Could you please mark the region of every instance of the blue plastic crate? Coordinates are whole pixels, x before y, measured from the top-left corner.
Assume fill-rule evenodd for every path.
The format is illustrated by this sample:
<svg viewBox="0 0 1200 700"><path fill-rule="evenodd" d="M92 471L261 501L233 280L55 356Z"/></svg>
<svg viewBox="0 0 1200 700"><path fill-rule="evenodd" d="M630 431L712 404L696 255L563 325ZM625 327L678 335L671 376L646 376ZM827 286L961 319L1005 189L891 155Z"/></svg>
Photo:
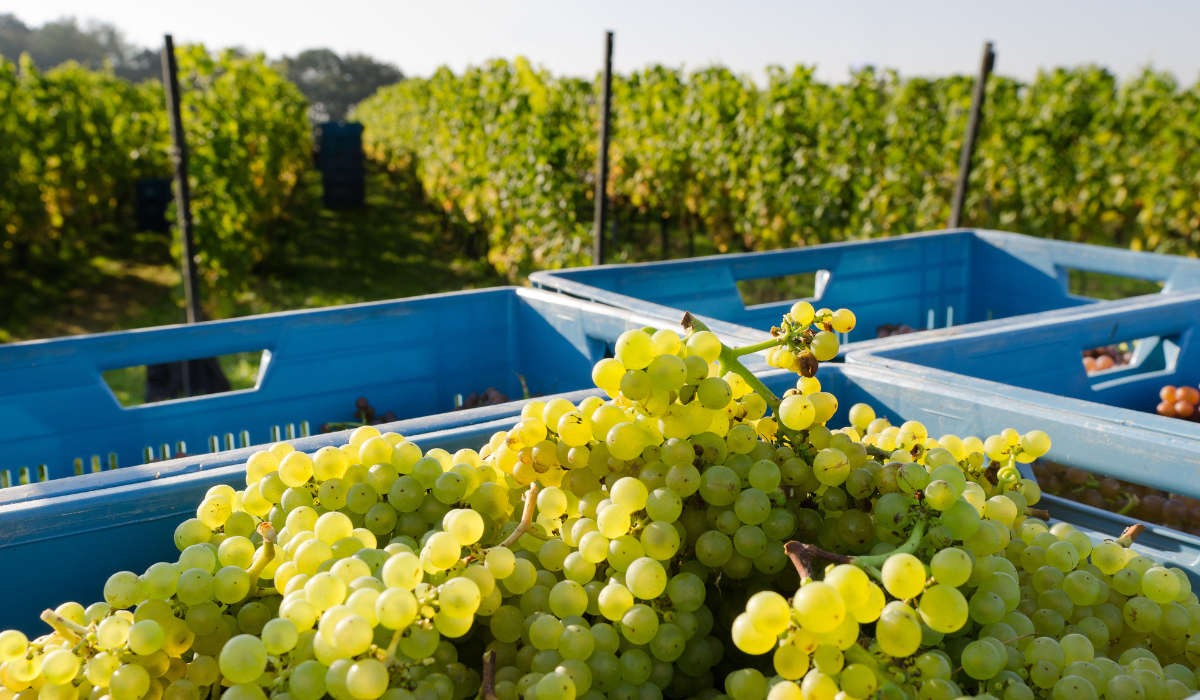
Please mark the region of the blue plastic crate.
<svg viewBox="0 0 1200 700"><path fill-rule="evenodd" d="M680 310L768 332L797 299L746 307L737 282L808 273L816 274L814 307L849 308L857 315L858 324L843 341L853 343L875 340L879 325L904 323L914 328L942 328L1089 304L1098 300L1068 294L1070 269L1162 282L1164 291L1200 286L1200 260L1043 239L1019 234L980 230L951 230L764 252L723 255L660 262L542 271L530 276L535 286L631 310L669 316Z"/></svg>
<svg viewBox="0 0 1200 700"><path fill-rule="evenodd" d="M510 287L250 317L222 321L0 345L0 484L43 481L144 463L147 447L155 454L202 453L303 435L325 422L351 420L355 397L366 396L381 410L393 410L400 419L451 412L456 397L493 386L514 399L523 396L522 378L531 395L558 393L591 387L591 365L611 353L616 338L627 329L649 325L680 330L678 318L659 318L536 290ZM123 408L101 376L106 370L265 349L255 388ZM735 326L713 328L727 338Z"/></svg>
<svg viewBox="0 0 1200 700"><path fill-rule="evenodd" d="M42 633L39 612L71 599L87 604L99 598L106 577L120 569L140 572L156 561L174 561L178 555L171 538L176 524L193 515L205 492L215 484L244 485L244 461L254 450L240 449L206 459L190 458L163 465L175 470L157 479L122 482L123 472L90 476L96 488L63 494L54 482L23 487L32 491L28 500L0 506L0 564L6 573L0 580L0 600L7 602L0 616L0 628L16 627L30 633ZM1125 477L1162 471L1163 466L1200 461L1200 441L1175 438L1125 426L1083 421L1070 415L945 385L927 384L896 373L867 366L825 364L818 375L825 388L840 398L840 409L831 423L844 426L849 406L864 401L893 420L921 419L934 434L986 435L1007 426L1023 430L1044 428L1053 436L1051 459ZM494 431L509 428L514 422L513 414L494 420L440 430L438 418L427 420L428 433L409 436L424 449L479 448ZM1177 564L1195 575L1200 569L1200 539L1152 526L1134 546L1159 559ZM1057 517L1070 522L1097 540L1119 535L1130 519L1049 497L1041 503ZM294 440L296 448L308 451L347 440L345 433ZM761 374L768 387L780 394L795 382L794 374L775 371ZM46 565L61 566L62 556L69 556L70 576L46 575ZM567 396L574 402L599 391L593 389ZM1193 483L1190 495L1200 495L1200 483Z"/></svg>
<svg viewBox="0 0 1200 700"><path fill-rule="evenodd" d="M1200 380L1200 340L1194 336L1200 321L1200 291L1188 291L1142 297L986 324L927 339L916 335L848 354L846 361L895 369L928 382L947 383L1073 414L1082 419L1097 419L1200 440L1200 423L1155 415L1159 389L1165 385L1196 385ZM1136 341L1129 364L1089 373L1083 365L1082 352L1097 347ZM1186 476L1193 480L1200 475L1191 470Z"/></svg>

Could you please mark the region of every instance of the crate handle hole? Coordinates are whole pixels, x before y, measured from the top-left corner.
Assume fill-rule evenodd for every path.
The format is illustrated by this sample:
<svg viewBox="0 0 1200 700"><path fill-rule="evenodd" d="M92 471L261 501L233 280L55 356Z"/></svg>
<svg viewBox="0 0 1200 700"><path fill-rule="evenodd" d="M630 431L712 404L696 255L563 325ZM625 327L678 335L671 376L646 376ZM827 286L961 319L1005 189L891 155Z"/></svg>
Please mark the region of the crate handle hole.
<svg viewBox="0 0 1200 700"><path fill-rule="evenodd" d="M149 404L186 400L183 385L183 361L176 360L150 365L139 365L102 371L102 378L121 407L128 408ZM190 397L256 390L272 356L268 350L255 350L205 358L187 360L190 392Z"/></svg>

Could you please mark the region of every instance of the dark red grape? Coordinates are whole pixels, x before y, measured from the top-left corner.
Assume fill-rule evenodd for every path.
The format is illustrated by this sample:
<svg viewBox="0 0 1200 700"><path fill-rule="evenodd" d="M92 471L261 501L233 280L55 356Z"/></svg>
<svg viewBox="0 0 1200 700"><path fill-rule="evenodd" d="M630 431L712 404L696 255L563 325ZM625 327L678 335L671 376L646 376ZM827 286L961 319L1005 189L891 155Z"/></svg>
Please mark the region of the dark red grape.
<svg viewBox="0 0 1200 700"><path fill-rule="evenodd" d="M1170 524L1179 523L1185 520L1188 515L1188 510L1183 501L1179 499L1171 498L1162 505L1163 520Z"/></svg>

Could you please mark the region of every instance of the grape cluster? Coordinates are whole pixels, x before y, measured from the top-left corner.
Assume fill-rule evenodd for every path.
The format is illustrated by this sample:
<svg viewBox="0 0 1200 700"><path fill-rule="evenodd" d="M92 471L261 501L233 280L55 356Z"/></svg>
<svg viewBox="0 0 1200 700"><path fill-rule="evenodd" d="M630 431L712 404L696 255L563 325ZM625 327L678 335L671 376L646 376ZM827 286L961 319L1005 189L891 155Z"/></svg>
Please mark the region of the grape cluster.
<svg viewBox="0 0 1200 700"><path fill-rule="evenodd" d="M819 363L835 358L840 348L838 333L847 333L855 327L856 319L852 311L846 308L833 311L826 309L814 310L810 303L801 301L796 303L783 319L782 326L772 329L772 335L779 339L778 345L766 351L766 360L770 366L791 370L807 378L815 376Z"/></svg>
<svg viewBox="0 0 1200 700"><path fill-rule="evenodd" d="M530 400L512 429L495 433L479 450L425 450L396 434L361 425L341 444L306 453L280 442L249 457L243 489L217 485L174 533L179 559L112 575L98 604L67 603L42 615L54 631L31 641L18 631L0 633L0 700L197 700L222 695L235 700L462 700L480 693L485 700L865 700L871 696L953 699L976 687L999 700L1117 698L1167 700L1196 685L1183 663L1200 663L1200 611L1186 578L1114 543L1097 545L1062 524L1050 528L1034 517L1041 490L1014 467L1046 454L1051 441L1041 432L933 439L918 421L892 426L865 404L852 406L846 428L829 428L839 404L814 376L817 364L837 354L837 334L853 329L853 313L813 309L801 301L767 342L732 350L692 318L688 335L649 328L622 333L612 357L595 364L592 378L609 398ZM800 375L794 388L778 399L737 359L754 351Z"/></svg>
<svg viewBox="0 0 1200 700"><path fill-rule="evenodd" d="M1174 417L1191 420L1196 420L1200 417L1196 416L1196 407L1200 400L1200 391L1190 386L1175 387L1169 384L1161 388L1159 394L1160 402L1156 408L1157 414L1166 417Z"/></svg>

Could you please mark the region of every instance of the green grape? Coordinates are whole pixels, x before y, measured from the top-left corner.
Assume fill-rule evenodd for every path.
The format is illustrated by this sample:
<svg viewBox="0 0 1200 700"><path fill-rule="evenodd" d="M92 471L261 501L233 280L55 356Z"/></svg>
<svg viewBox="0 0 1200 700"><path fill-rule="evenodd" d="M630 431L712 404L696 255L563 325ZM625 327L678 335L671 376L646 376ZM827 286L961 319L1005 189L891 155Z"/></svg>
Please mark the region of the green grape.
<svg viewBox="0 0 1200 700"><path fill-rule="evenodd" d="M812 462L813 473L819 482L828 486L838 486L846 481L850 473L851 469L849 461L844 453L836 449L826 448L819 452Z"/></svg>
<svg viewBox="0 0 1200 700"><path fill-rule="evenodd" d="M705 408L712 410L720 410L729 405L733 398L732 388L725 380L718 377L709 377L701 380L697 386L697 396Z"/></svg>
<svg viewBox="0 0 1200 700"><path fill-rule="evenodd" d="M1064 676L1054 684L1051 696L1052 700L1097 700L1098 696L1093 686L1085 679L1079 676Z"/></svg>
<svg viewBox="0 0 1200 700"><path fill-rule="evenodd" d="M190 606L199 604L212 599L213 595L213 577L208 571L197 569L190 569L183 572L177 581L177 596L180 601Z"/></svg>
<svg viewBox="0 0 1200 700"><path fill-rule="evenodd" d="M564 659L573 659L585 661L590 657L596 646L595 639L591 631L580 625L567 625L563 629L558 639L557 650Z"/></svg>
<svg viewBox="0 0 1200 700"><path fill-rule="evenodd" d="M878 686L878 682L871 668L864 664L850 664L841 671L841 686L850 697L859 698L867 698L872 696Z"/></svg>
<svg viewBox="0 0 1200 700"><path fill-rule="evenodd" d="M648 557L643 557L631 563L626 573L626 582L630 591L635 597L646 600L657 598L665 590L668 581L666 573L661 564L657 561Z"/></svg>
<svg viewBox="0 0 1200 700"><path fill-rule="evenodd" d="M966 583L972 571L972 563L970 558L963 550L956 548L947 548L935 553L930 562L930 566L933 576L939 583L955 588Z"/></svg>
<svg viewBox="0 0 1200 700"><path fill-rule="evenodd" d="M770 498L763 492L755 488L748 488L740 492L734 504L734 511L741 522L751 525L756 525L765 521L771 510Z"/></svg>
<svg viewBox="0 0 1200 700"><path fill-rule="evenodd" d="M1060 668L1050 661L1040 660L1033 663L1029 670L1029 674L1030 678L1039 688L1047 690L1052 689L1060 679Z"/></svg>
<svg viewBox="0 0 1200 700"><path fill-rule="evenodd" d="M1065 574L1075 569L1079 562L1079 554L1075 547L1069 543L1064 541L1060 541L1052 544L1046 548L1046 563L1057 568Z"/></svg>
<svg viewBox="0 0 1200 700"><path fill-rule="evenodd" d="M613 503L624 508L632 513L643 509L646 505L649 493L645 485L637 479L632 477L624 477L617 480L610 490L610 498Z"/></svg>
<svg viewBox="0 0 1200 700"><path fill-rule="evenodd" d="M119 609L129 608L136 604L144 595L140 579L137 575L131 572L119 572L109 577L104 587L104 597L106 602L114 608Z"/></svg>
<svg viewBox="0 0 1200 700"><path fill-rule="evenodd" d="M108 687L109 693L114 700L140 700L150 688L151 679L146 669L137 664L130 663L120 666L110 677Z"/></svg>
<svg viewBox="0 0 1200 700"><path fill-rule="evenodd" d="M713 466L702 473L699 491L706 502L714 506L730 505L735 501L740 490L740 481L738 475L731 469L721 466Z"/></svg>
<svg viewBox="0 0 1200 700"><path fill-rule="evenodd" d="M1091 563L1095 565L1106 575L1111 575L1123 568L1125 560L1125 549L1115 542L1107 541L1097 545L1092 549L1090 557Z"/></svg>
<svg viewBox="0 0 1200 700"><path fill-rule="evenodd" d="M924 491L926 502L934 509L940 511L944 511L950 508L957 500L959 494L949 482L942 480L935 480L928 483Z"/></svg>
<svg viewBox="0 0 1200 700"><path fill-rule="evenodd" d="M225 604L231 604L241 601L249 593L250 579L249 574L239 566L225 566L218 571L212 580L213 597L218 601Z"/></svg>
<svg viewBox="0 0 1200 700"><path fill-rule="evenodd" d="M152 565L140 579L143 590L148 597L160 600L167 600L175 594L178 580L182 570L179 566L162 562Z"/></svg>
<svg viewBox="0 0 1200 700"><path fill-rule="evenodd" d="M1145 692L1140 682L1128 675L1119 674L1108 678L1106 686L1105 697L1111 700L1142 700L1146 698Z"/></svg>
<svg viewBox="0 0 1200 700"><path fill-rule="evenodd" d="M529 629L529 636L532 643L538 650L557 649L560 637L563 631L563 627L560 621L551 615L543 615L534 619Z"/></svg>
<svg viewBox="0 0 1200 700"><path fill-rule="evenodd" d="M42 661L41 674L47 683L60 685L73 681L81 665L80 659L71 651L67 649L57 649L46 654ZM151 621L144 622L158 626L157 622Z"/></svg>
<svg viewBox="0 0 1200 700"><path fill-rule="evenodd" d="M174 533L174 541L178 549L182 552L191 546L206 543L212 538L212 530L196 517L185 521L178 526Z"/></svg>
<svg viewBox="0 0 1200 700"><path fill-rule="evenodd" d="M931 629L944 633L950 633L958 630L967 622L969 614L968 602L957 589L948 585L933 585L925 591L921 598L919 609L921 618Z"/></svg>
<svg viewBox="0 0 1200 700"><path fill-rule="evenodd" d="M1037 633L1046 636L1057 636L1065 626L1065 621L1062 615L1058 611L1050 609L1039 609L1032 615L1031 620Z"/></svg>
<svg viewBox="0 0 1200 700"><path fill-rule="evenodd" d="M978 511L968 502L961 497L941 514L941 523L949 528L955 540L966 540L973 536L979 530L981 523Z"/></svg>
<svg viewBox="0 0 1200 700"><path fill-rule="evenodd" d="M889 557L885 562L881 570L884 587L890 594L899 599L913 598L920 594L923 589L926 578L925 568L918 558L909 554L896 554Z"/></svg>
<svg viewBox="0 0 1200 700"><path fill-rule="evenodd" d="M820 331L813 338L810 344L810 348L814 357L821 362L825 362L834 359L837 355L839 348L839 342L836 334L828 331Z"/></svg>
<svg viewBox="0 0 1200 700"><path fill-rule="evenodd" d="M680 495L670 488L658 488L648 495L645 506L647 514L652 520L668 523L675 522L683 512L683 503Z"/></svg>
<svg viewBox="0 0 1200 700"><path fill-rule="evenodd" d="M971 677L977 680L986 680L993 677L1002 670L1007 662L1007 657L997 651L995 647L981 639L970 643L963 649L961 661L963 670Z"/></svg>
<svg viewBox="0 0 1200 700"><path fill-rule="evenodd" d="M1034 589L1039 593L1043 593L1049 590L1061 587L1065 578L1064 574L1058 569L1052 566L1044 565L1035 570L1031 578L1031 582Z"/></svg>
<svg viewBox="0 0 1200 700"><path fill-rule="evenodd" d="M149 655L162 648L166 638L164 628L155 620L143 620L132 625L128 633L128 642L130 650L139 655ZM61 681L55 681L49 678L46 679L56 683Z"/></svg>
<svg viewBox="0 0 1200 700"><path fill-rule="evenodd" d="M1149 599L1160 604L1165 604L1175 600L1180 590L1180 581L1173 572L1165 568L1156 566L1148 569L1141 576L1141 592Z"/></svg>
<svg viewBox="0 0 1200 700"><path fill-rule="evenodd" d="M757 669L741 669L728 674L725 679L725 691L732 700L762 700L767 696L768 684L766 679Z"/></svg>
<svg viewBox="0 0 1200 700"><path fill-rule="evenodd" d="M876 625L876 639L882 650L892 657L905 657L915 653L920 644L922 635L917 615L906 605L899 601L895 601L885 606Z"/></svg>
<svg viewBox="0 0 1200 700"><path fill-rule="evenodd" d="M891 530L898 530L909 513L909 499L898 493L888 493L880 497L874 508L875 521Z"/></svg>
<svg viewBox="0 0 1200 700"><path fill-rule="evenodd" d="M574 581L567 580L559 582L551 589L549 597L550 610L558 617L563 618L583 615L587 608L588 602L588 595L582 585Z"/></svg>
<svg viewBox="0 0 1200 700"><path fill-rule="evenodd" d="M1100 593L1100 581L1087 571L1078 570L1071 572L1065 576L1062 582L1062 587L1075 605L1089 605L1095 602Z"/></svg>
<svg viewBox="0 0 1200 700"><path fill-rule="evenodd" d="M643 369L649 366L655 355L654 343L650 335L640 330L627 330L619 336L615 345L615 359L626 369ZM720 342L714 334L709 333L710 338L703 338L696 341L701 344L715 342L719 353ZM689 338L689 348L691 342L698 333Z"/></svg>
<svg viewBox="0 0 1200 700"><path fill-rule="evenodd" d="M1135 597L1126 602L1122 613L1124 622L1133 630L1137 632L1148 633L1157 628L1162 618L1162 611L1158 604L1147 598Z"/></svg>
<svg viewBox="0 0 1200 700"><path fill-rule="evenodd" d="M649 607L643 604L636 604L627 608L619 618L620 630L627 639L635 644L647 644L653 639L658 630L659 623L657 614Z"/></svg>
<svg viewBox="0 0 1200 700"><path fill-rule="evenodd" d="M623 375L620 384L620 392L627 398L634 401L642 401L649 397L651 392L655 387L646 371L630 369Z"/></svg>
<svg viewBox="0 0 1200 700"><path fill-rule="evenodd" d="M387 689L389 680L389 674L386 666L378 660L371 658L366 658L352 664L346 674L345 683L346 689L355 700L374 700L382 696Z"/></svg>

